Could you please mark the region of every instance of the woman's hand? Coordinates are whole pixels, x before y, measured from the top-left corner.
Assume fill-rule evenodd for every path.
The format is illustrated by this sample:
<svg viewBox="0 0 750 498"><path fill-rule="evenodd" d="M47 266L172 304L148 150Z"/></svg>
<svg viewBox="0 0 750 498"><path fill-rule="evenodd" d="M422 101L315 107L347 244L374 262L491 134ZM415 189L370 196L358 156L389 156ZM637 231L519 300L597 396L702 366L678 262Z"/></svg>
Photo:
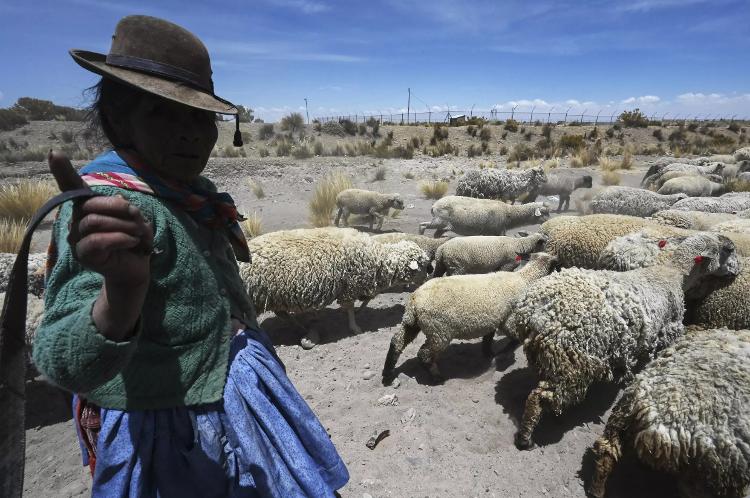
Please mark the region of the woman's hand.
<svg viewBox="0 0 750 498"><path fill-rule="evenodd" d="M146 221L139 209L120 196L97 196L76 204L71 218L68 241L76 259L84 267L104 276L104 284L92 310L92 317L98 331L109 340L124 341L131 336L141 312L150 279L150 257L153 245L153 225ZM67 157L61 153L49 152L48 163L61 191L86 187L75 171Z"/></svg>

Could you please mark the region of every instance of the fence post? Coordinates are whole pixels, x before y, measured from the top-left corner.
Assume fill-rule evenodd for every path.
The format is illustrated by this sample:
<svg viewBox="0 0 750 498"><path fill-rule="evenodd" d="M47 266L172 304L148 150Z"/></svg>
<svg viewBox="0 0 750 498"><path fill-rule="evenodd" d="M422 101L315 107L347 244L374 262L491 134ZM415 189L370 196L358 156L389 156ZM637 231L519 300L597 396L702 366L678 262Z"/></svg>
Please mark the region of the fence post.
<svg viewBox="0 0 750 498"><path fill-rule="evenodd" d="M428 111L428 124L431 124L431 111Z"/></svg>
<svg viewBox="0 0 750 498"><path fill-rule="evenodd" d="M401 114L401 123L403 126L404 122L404 117L402 112Z"/></svg>

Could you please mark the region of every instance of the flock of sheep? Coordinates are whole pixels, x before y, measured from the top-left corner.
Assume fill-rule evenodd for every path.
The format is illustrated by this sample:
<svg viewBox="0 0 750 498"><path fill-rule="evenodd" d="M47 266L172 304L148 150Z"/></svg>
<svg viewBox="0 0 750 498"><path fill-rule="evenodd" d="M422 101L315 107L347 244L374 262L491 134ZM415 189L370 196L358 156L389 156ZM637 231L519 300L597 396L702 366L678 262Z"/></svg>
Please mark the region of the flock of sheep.
<svg viewBox="0 0 750 498"><path fill-rule="evenodd" d="M251 263L240 263L240 272L259 313L270 310L282 316L320 309L336 301L347 311L351 331L359 332L353 306L390 289L412 288L399 331L394 334L384 361L382 380L388 386L396 375L399 356L421 331L426 339L416 355L438 382L441 378L437 360L453 339L481 339L484 354L494 356L493 339L498 333L522 344L529 364L541 380L528 396L523 419L515 438L518 449L532 448L534 431L544 413L558 414L582 401L593 382L616 382L626 387L595 446L596 467L589 493L604 497L607 478L626 447L651 467L678 474L682 488L710 496L741 497L750 484L750 254L750 193L724 193L726 179L744 176L750 168L750 147L722 160L658 161L645 173L641 188L605 187L589 203L593 214L551 218L548 206L533 201L540 195L559 195L559 213L575 189L592 187L592 178L559 171L487 169L469 172L459 181L455 195L441 198L432 205L432 220L419 224L419 234L387 233L372 236L351 228L333 227L272 232L250 239ZM403 209L401 196L351 189L338 194L336 224L347 223L350 214L365 215L380 228L389 209ZM42 254L37 264L31 264L29 342L40 311ZM540 224L540 232L506 236L508 229ZM13 257L1 257L0 267L10 266ZM460 237L441 237L448 231ZM435 237L423 235L430 228Z"/></svg>

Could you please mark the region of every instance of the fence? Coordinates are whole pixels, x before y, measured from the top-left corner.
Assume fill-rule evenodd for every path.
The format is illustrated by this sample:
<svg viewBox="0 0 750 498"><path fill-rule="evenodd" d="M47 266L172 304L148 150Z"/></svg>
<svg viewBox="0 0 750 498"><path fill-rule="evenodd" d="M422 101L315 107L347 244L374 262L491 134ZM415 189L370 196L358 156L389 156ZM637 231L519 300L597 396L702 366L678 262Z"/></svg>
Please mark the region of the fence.
<svg viewBox="0 0 750 498"><path fill-rule="evenodd" d="M483 119L491 121L504 121L508 119L512 119L521 123L545 123L564 124L569 123L592 124L614 124L623 111L600 111L595 114L586 114L586 109L581 114L565 112L537 111L500 111L496 110L482 111L468 111L453 110L447 111L396 113L366 114L350 114L334 116L317 117L313 119L322 123L347 119L355 123L364 123L372 118L382 124L422 124L447 123L462 116L466 119ZM686 114L655 113L647 116L651 121L683 122L688 121L734 121L736 116L719 116L705 115L705 116Z"/></svg>

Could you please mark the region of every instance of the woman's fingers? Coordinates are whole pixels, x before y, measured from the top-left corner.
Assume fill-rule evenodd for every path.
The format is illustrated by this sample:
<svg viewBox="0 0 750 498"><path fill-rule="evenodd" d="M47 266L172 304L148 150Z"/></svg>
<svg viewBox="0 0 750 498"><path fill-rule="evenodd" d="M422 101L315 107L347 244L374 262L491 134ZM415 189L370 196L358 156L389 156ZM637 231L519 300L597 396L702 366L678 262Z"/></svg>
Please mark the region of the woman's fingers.
<svg viewBox="0 0 750 498"><path fill-rule="evenodd" d="M48 165L51 172L52 173L61 192L83 188L86 186L78 174L65 154L61 152L49 150L48 159Z"/></svg>
<svg viewBox="0 0 750 498"><path fill-rule="evenodd" d="M98 214L127 219L135 219L137 216L143 219L142 215L137 207L133 205L121 196L118 195L114 196L100 196L91 198L80 204L79 212L82 217L88 214Z"/></svg>
<svg viewBox="0 0 750 498"><path fill-rule="evenodd" d="M103 263L108 259L113 252L120 250L127 250L136 247L140 242L140 238L136 237L120 232L107 232L103 233L96 233L83 238L76 244L76 256L80 261L89 263L95 265Z"/></svg>
<svg viewBox="0 0 750 498"><path fill-rule="evenodd" d="M132 236L140 238L146 236L149 228L145 223L139 220L135 221L104 215L96 213L92 213L83 217L78 224L78 230L79 238L83 238L91 234L99 232L122 232Z"/></svg>

